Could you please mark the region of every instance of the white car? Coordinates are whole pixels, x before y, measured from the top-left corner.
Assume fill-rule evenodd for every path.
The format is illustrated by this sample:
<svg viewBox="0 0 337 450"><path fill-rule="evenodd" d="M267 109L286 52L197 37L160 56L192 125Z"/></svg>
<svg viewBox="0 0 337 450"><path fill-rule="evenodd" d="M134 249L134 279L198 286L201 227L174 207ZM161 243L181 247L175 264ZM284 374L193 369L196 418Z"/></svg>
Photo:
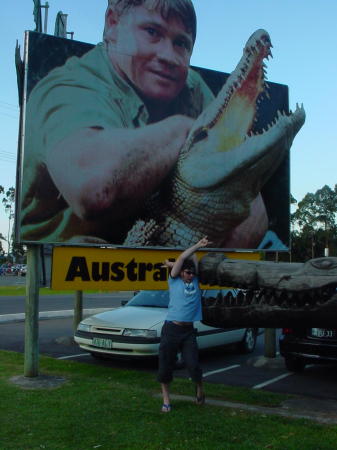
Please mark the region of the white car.
<svg viewBox="0 0 337 450"><path fill-rule="evenodd" d="M123 306L110 311L103 312L87 318L80 322L74 337L76 343L84 350L89 352L96 357L116 356L131 357L142 357L157 356L159 348L161 329L166 318L169 299L168 291L161 291L141 291ZM230 344L237 343L241 351L248 353L254 351L258 330L253 328L229 328L225 329L209 327L200 322L195 322L194 326L197 330L197 338L199 349L203 349ZM202 292L203 298L216 297L220 290L206 290ZM221 291L225 296L228 290L224 289ZM236 296L235 289L230 291Z"/></svg>

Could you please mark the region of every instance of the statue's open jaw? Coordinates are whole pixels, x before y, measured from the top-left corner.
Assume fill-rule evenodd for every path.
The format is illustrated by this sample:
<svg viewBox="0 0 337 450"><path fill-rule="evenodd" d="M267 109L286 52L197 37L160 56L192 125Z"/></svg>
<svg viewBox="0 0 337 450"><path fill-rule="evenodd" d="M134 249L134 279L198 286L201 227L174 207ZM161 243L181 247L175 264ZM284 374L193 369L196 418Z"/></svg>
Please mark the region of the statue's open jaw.
<svg viewBox="0 0 337 450"><path fill-rule="evenodd" d="M203 312L204 322L208 325L215 327L231 326L248 327L266 327L270 328L293 327L335 327L336 323L337 295L336 284L319 289L314 289L298 293L275 291L270 289L258 291L248 290L244 292L240 290L237 297L234 297L230 294L207 299L203 306Z"/></svg>
<svg viewBox="0 0 337 450"><path fill-rule="evenodd" d="M271 174L276 166L275 161L275 155L280 147L284 146L284 140L277 123L281 117L281 113L269 128L258 135L252 134L252 129L257 113L259 97L263 92L268 96L267 87L265 83L265 67L264 60L271 55L271 43L268 33L263 30L258 30L250 37L244 49L243 55L236 68L229 77L216 98L201 115L196 121L183 150L183 155L179 162L179 178L192 187L202 189L208 189L222 183L234 176L246 177L245 171L254 169L256 179L266 172ZM302 116L296 119L301 128L304 121L304 109L297 116ZM288 122L288 129L291 128L292 116L283 117L283 123ZM284 151L290 147L286 145L280 155L276 158L279 162L284 156ZM274 153L273 157L265 157L268 152ZM262 169L258 167L261 159ZM298 130L290 139L290 145L295 134ZM263 183L268 180L261 180Z"/></svg>
<svg viewBox="0 0 337 450"><path fill-rule="evenodd" d="M204 305L204 319L207 324L218 327L224 326L261 327L312 326L335 327L337 318L337 258L331 257L319 258L310 260L305 263L277 263L261 261L249 261L225 259L221 259L221 254L213 254L204 256L199 265L199 276L202 283L212 285L237 287L242 289L235 298L231 293L224 296L219 295L216 299L208 298Z"/></svg>

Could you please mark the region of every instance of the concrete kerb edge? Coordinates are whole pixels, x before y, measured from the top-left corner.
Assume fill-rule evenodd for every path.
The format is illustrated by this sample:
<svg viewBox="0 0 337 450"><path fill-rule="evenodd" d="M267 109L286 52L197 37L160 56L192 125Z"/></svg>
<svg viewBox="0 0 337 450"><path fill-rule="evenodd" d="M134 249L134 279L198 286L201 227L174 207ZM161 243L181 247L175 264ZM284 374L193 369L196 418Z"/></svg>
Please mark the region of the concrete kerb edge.
<svg viewBox="0 0 337 450"><path fill-rule="evenodd" d="M304 419L328 425L337 424L337 415L327 414L315 411L316 412L311 413L305 410L301 410L300 404L302 399L298 399L299 406L291 408L285 404L279 407L267 407L233 402L207 398L205 405L222 407L265 415L274 415L294 419ZM189 396L183 395L171 394L171 400L195 402L195 398ZM161 394L155 394L155 397L161 397Z"/></svg>

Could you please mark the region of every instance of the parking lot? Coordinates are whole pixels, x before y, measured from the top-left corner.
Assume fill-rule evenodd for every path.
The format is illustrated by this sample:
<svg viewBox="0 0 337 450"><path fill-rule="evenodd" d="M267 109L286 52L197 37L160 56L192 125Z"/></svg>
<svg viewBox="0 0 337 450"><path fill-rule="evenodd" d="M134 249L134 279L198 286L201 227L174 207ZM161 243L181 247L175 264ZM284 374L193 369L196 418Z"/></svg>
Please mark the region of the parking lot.
<svg viewBox="0 0 337 450"><path fill-rule="evenodd" d="M235 348L225 347L200 353L205 381L213 383L221 383L236 386L243 386L257 390L262 389L277 392L309 396L316 399L324 399L333 401L337 400L337 365L308 365L303 373L297 374L288 371L285 367L283 358L278 355L274 358L264 358L264 335L260 335L254 353L247 355L239 354ZM73 326L72 317L61 317L57 319L39 320L39 353L62 359L71 359L92 364L100 364L127 369L156 371L156 364L150 361L138 361L113 359L109 360L98 360L81 350L72 340ZM24 322L0 323L0 349L24 352ZM49 295L40 297L40 311L55 310L66 310L71 313L74 306L74 296L69 294L62 296ZM116 307L121 300L116 298L117 294L107 294L84 296L84 307L90 308L99 307ZM2 313L24 311L24 297L17 296L1 297ZM26 277L20 277L10 275L0 277L0 285L24 286L26 282ZM188 375L184 370L178 370L176 375L184 377ZM121 297L126 298L126 293L120 293Z"/></svg>

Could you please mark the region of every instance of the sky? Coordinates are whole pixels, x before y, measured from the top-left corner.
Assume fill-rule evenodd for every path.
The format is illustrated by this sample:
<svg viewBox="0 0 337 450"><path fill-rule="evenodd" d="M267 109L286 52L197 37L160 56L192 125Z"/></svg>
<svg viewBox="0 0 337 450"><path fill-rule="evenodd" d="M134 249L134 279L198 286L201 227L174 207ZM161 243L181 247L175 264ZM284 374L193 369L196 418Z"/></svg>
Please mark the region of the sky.
<svg viewBox="0 0 337 450"><path fill-rule="evenodd" d="M296 103L303 104L306 111L306 122L295 139L291 149L291 193L299 201L309 192L315 192L326 184L333 188L337 181L337 159L335 154L337 149L337 60L336 56L337 38L336 28L337 0L241 0L193 0L198 20L198 32L191 63L196 66L231 73L239 60L246 41L255 30L263 28L269 32L273 45L273 58L267 63L268 81L289 85L290 108L294 110ZM19 112L14 55L16 41L20 44L22 57L24 30L35 30L33 14L33 0L14 0L1 6L0 89L0 163L1 173L0 184L6 188L15 186ZM55 19L59 10L68 15L68 32L74 32L74 39L94 44L102 40L103 22L107 0L49 0L47 34L54 34ZM9 223L3 208L0 204L0 232L7 238Z"/></svg>

